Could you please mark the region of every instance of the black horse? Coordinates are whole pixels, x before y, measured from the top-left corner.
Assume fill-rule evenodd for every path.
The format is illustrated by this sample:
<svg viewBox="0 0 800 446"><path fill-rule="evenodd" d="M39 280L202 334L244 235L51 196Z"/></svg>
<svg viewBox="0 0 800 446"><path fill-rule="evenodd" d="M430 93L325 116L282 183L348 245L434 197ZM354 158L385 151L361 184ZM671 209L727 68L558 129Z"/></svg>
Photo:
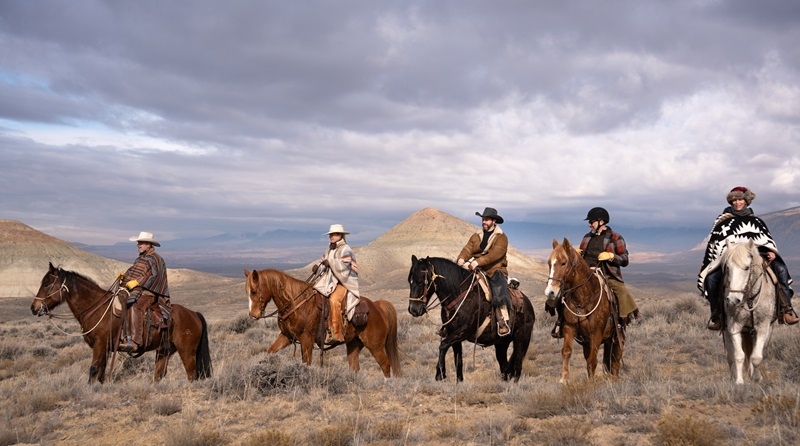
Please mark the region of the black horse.
<svg viewBox="0 0 800 446"><path fill-rule="evenodd" d="M515 382L519 380L522 369L522 363L529 346L535 318L534 310L529 298L520 292L522 304L520 309L516 304L509 315L511 332L508 336L498 336L491 303L486 298L481 286L473 280L475 273L464 269L448 259L431 257L422 259L412 256L412 264L409 274L410 293L408 312L415 317L423 316L428 310L433 294L437 295L441 305L441 314L443 325L440 331L441 338L436 374L436 381L446 379L445 358L447 350L452 347L458 382L463 380L462 341L469 341L481 346L494 345L503 380L508 380L513 377ZM513 341L513 350L510 360L507 356L508 348Z"/></svg>

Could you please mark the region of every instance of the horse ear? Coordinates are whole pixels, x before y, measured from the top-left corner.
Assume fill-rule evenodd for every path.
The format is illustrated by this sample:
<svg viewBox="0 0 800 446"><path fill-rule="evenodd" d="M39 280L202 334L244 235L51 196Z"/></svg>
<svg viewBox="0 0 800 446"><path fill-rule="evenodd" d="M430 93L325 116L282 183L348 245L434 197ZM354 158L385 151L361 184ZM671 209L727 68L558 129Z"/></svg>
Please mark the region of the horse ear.
<svg viewBox="0 0 800 446"><path fill-rule="evenodd" d="M563 240L563 246L565 250L569 250L571 247L571 245L566 237Z"/></svg>
<svg viewBox="0 0 800 446"><path fill-rule="evenodd" d="M414 264L418 262L417 256L412 254L412 264Z"/></svg>
<svg viewBox="0 0 800 446"><path fill-rule="evenodd" d="M556 239L554 237L552 244L553 248L555 249L558 245L558 243Z"/></svg>
<svg viewBox="0 0 800 446"><path fill-rule="evenodd" d="M49 271L51 272L55 271L56 268L54 266L50 260L49 265Z"/></svg>
<svg viewBox="0 0 800 446"><path fill-rule="evenodd" d="M244 275L247 277L249 277L251 274L248 269L245 268L244 271Z"/></svg>

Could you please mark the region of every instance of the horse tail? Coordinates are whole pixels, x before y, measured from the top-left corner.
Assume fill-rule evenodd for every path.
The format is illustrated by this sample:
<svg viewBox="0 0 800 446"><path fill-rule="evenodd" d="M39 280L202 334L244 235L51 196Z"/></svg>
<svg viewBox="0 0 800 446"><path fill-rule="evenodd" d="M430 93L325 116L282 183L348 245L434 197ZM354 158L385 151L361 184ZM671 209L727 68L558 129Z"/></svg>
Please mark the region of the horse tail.
<svg viewBox="0 0 800 446"><path fill-rule="evenodd" d="M402 371L398 341L398 320L397 313L394 307L390 302L384 300L380 300L375 302L378 307L384 314L387 320L388 328L385 346L386 353L389 359L392 376L402 376Z"/></svg>
<svg viewBox="0 0 800 446"><path fill-rule="evenodd" d="M201 379L210 378L212 375L212 363L211 359L208 335L208 328L207 323L203 315L199 312L195 312L202 324L202 332L196 354L196 358L195 375L196 379Z"/></svg>

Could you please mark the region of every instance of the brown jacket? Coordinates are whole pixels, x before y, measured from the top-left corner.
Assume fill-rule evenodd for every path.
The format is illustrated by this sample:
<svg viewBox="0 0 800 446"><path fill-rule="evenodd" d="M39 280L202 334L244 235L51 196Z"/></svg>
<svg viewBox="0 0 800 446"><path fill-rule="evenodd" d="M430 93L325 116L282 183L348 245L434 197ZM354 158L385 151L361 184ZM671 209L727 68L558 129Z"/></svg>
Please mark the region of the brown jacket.
<svg viewBox="0 0 800 446"><path fill-rule="evenodd" d="M481 251L480 246L483 236L483 231L479 232L472 235L460 253L458 258L468 261L474 257L480 267L489 277L493 276L495 271L500 270L504 275L508 276L507 267L508 263L507 259L508 239L500 227L496 227L489 239L485 250Z"/></svg>

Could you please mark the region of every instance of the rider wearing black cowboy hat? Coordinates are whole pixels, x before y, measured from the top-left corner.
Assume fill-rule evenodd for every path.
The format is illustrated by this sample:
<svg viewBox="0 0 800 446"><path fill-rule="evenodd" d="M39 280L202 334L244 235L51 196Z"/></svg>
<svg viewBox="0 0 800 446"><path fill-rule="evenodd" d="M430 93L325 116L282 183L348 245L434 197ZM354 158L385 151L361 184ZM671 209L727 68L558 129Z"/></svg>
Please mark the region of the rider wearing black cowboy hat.
<svg viewBox="0 0 800 446"><path fill-rule="evenodd" d="M482 217L482 227L483 231L473 234L459 254L457 260L458 266L468 265L469 269L473 270L480 267L490 279L493 298L492 303L497 315L498 323L498 334L503 337L511 332L508 323L508 312L511 307L511 299L508 291L507 270L508 263L507 259L508 239L498 225L505 221L494 208L486 207L482 214L476 211L476 216Z"/></svg>

